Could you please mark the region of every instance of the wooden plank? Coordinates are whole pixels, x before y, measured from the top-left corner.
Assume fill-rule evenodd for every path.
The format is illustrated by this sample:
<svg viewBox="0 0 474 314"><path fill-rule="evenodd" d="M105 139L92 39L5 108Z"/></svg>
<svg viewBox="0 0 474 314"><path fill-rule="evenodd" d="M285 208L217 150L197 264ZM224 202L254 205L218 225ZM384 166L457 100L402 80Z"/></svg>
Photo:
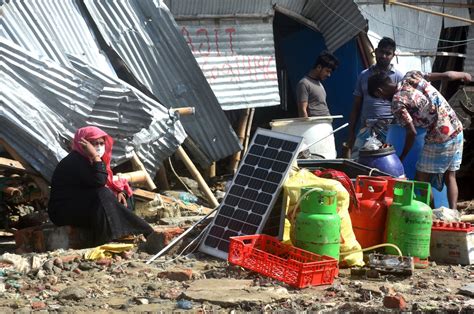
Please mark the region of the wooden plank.
<svg viewBox="0 0 474 314"><path fill-rule="evenodd" d="M26 171L26 168L19 162L15 160L6 158L0 157L0 168L4 168L6 169L19 171L24 172Z"/></svg>
<svg viewBox="0 0 474 314"><path fill-rule="evenodd" d="M141 199L147 201L151 201L155 199L157 193L152 192L141 189L135 189L133 192L134 196L139 199Z"/></svg>

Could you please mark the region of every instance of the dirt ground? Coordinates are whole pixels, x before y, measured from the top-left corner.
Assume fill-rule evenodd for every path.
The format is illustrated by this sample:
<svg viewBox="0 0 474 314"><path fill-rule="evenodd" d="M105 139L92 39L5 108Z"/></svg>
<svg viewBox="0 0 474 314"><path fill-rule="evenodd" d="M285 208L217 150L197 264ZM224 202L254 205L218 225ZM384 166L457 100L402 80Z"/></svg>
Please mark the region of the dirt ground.
<svg viewBox="0 0 474 314"><path fill-rule="evenodd" d="M111 258L88 260L83 255L89 250L60 250L44 253L13 254L15 247L12 237L0 233L0 255L10 254L17 259L13 264L0 261L0 313L31 311L108 313L113 312L181 312L185 311L200 312L299 311L340 312L386 312L401 310L414 312L449 313L474 313L474 265L438 265L432 261L427 269L418 269L410 276L383 274L368 277L356 269L341 269L333 284L302 289L295 288L199 252L192 246L183 254L182 249L198 235L200 230L196 230L165 255L146 265L151 256L138 246L127 252L113 254ZM156 213L145 210L152 220ZM167 210L169 217L177 214L172 210ZM196 214L181 212L184 216Z"/></svg>
<svg viewBox="0 0 474 314"><path fill-rule="evenodd" d="M390 275L381 275L378 279L352 274L350 269L341 269L333 284L302 289L292 288L283 283L269 279L198 252L180 256L176 254L162 257L149 264L145 263L151 256L135 248L127 253L115 254L113 258L94 261L86 260L82 257L86 250L60 250L43 254L28 254L21 257L37 267L23 273L4 263L0 271L0 313L16 311L45 310L52 312L112 312L203 311L275 311L279 310L300 311L306 310L327 312L338 311L361 312L379 312L392 310L384 306L384 296L398 293L406 302L404 309L408 311L474 313L474 296L466 292L462 293L460 288L474 282L474 265L469 266L432 264L426 269L417 269L411 277L401 277Z"/></svg>

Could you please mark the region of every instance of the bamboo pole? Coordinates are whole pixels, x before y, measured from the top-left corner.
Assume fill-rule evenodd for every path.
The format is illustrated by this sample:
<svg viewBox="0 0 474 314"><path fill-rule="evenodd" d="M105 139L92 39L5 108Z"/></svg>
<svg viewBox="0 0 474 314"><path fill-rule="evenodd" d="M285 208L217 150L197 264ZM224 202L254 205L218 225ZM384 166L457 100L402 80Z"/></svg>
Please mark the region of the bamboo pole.
<svg viewBox="0 0 474 314"><path fill-rule="evenodd" d="M114 180L122 178L126 178L129 183L140 184L147 184L147 175L146 171L140 170L124 173L118 173L114 176Z"/></svg>
<svg viewBox="0 0 474 314"><path fill-rule="evenodd" d="M216 175L216 162L212 162L208 169L207 177L210 179L215 177Z"/></svg>
<svg viewBox="0 0 474 314"><path fill-rule="evenodd" d="M469 214L471 215L462 215L461 217L461 221L464 222L474 222L474 214Z"/></svg>
<svg viewBox="0 0 474 314"><path fill-rule="evenodd" d="M238 135L239 141L243 147L245 139L246 130L250 114L250 110L248 107L243 114L240 117L238 125ZM235 153L230 163L230 167L229 167L232 172L233 173L237 172L236 171L242 155L242 150Z"/></svg>
<svg viewBox="0 0 474 314"><path fill-rule="evenodd" d="M200 188L204 193L207 199L213 207L217 207L219 204L209 187L200 173L196 167L182 147L180 145L176 152L177 156L183 161L186 167L193 177L197 182Z"/></svg>
<svg viewBox="0 0 474 314"><path fill-rule="evenodd" d="M474 20L472 20L452 15L427 9L412 5L400 2L396 0L388 0L388 4L392 5L396 5L411 9L417 10L422 12L431 14L448 18L465 22L470 24L474 24Z"/></svg>
<svg viewBox="0 0 474 314"><path fill-rule="evenodd" d="M253 119L255 111L255 108L251 108L250 113L250 115L248 119L246 130L245 141L244 148L242 152L242 154L245 154L248 148L250 136Z"/></svg>
<svg viewBox="0 0 474 314"><path fill-rule="evenodd" d="M146 185L148 189L152 191L156 189L157 188L151 177L146 170L143 164L136 153L137 152L133 152L132 158L131 160L133 167L137 170L141 170L145 172L146 174Z"/></svg>

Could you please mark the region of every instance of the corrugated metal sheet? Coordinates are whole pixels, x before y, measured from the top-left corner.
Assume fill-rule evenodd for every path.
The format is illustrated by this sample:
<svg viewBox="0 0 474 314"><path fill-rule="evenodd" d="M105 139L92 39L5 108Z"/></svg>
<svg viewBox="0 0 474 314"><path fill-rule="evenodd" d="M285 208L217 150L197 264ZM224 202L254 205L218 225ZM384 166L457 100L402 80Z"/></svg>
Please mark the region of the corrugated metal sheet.
<svg viewBox="0 0 474 314"><path fill-rule="evenodd" d="M170 11L174 14L186 16L193 16L205 14L216 15L264 14L273 14L272 4L276 1L266 0L165 0L166 5L169 7Z"/></svg>
<svg viewBox="0 0 474 314"><path fill-rule="evenodd" d="M196 114L191 117L183 117L183 124L187 132L205 156L206 160L198 160L203 164L208 164L212 161L221 159L232 154L241 148L236 135L226 118L219 104L183 37L178 31L177 26L167 8L161 1L102 0L98 1L86 0L86 5L105 40L114 48L125 61L132 71L160 100L164 105L172 107L181 107L192 106L196 107Z"/></svg>
<svg viewBox="0 0 474 314"><path fill-rule="evenodd" d="M386 36L393 38L397 44L397 52L429 51L433 52L437 51L438 42L442 24L442 17L398 6L387 6L385 11L382 5L359 5L361 12L369 21L369 32L368 34L373 46L376 47L381 37ZM405 72L412 70L431 71L432 64L434 60L430 57L414 56L398 56L392 60L400 71ZM443 7L436 6L426 7L440 12Z"/></svg>
<svg viewBox="0 0 474 314"><path fill-rule="evenodd" d="M329 50L334 51L356 35L365 28L366 22L360 13L356 4L351 0L340 0L336 1L324 0L247 0L243 1L235 0L166 0L172 13L177 16L181 16L198 17L204 15L239 15L252 14L273 15L273 6L277 5L294 12L314 22L322 32Z"/></svg>
<svg viewBox="0 0 474 314"><path fill-rule="evenodd" d="M311 1L295 0L277 1L263 0L251 1L223 0L166 0L177 20L180 30L224 110L280 105L280 101L276 71L272 21L274 4L284 8L315 22L324 35L328 49L335 50L356 35L366 24L356 5L351 1Z"/></svg>
<svg viewBox="0 0 474 314"><path fill-rule="evenodd" d="M273 36L273 30L271 21L259 19L227 19L213 20L205 19L203 20L182 20L178 21L181 32L223 109L229 110L253 107L261 107L279 105L280 101L276 69Z"/></svg>
<svg viewBox="0 0 474 314"><path fill-rule="evenodd" d="M100 51L93 35L85 21L77 4L76 0L47 1L43 0L6 0L1 4L2 26L0 30L0 36L7 38L30 51L36 51L40 56L57 62L64 65L69 65L68 55L72 55L82 59L89 64L105 73L115 76L115 72L111 68L106 58Z"/></svg>
<svg viewBox="0 0 474 314"><path fill-rule="evenodd" d="M463 8L449 7L448 5L451 4L468 4L468 0L439 0L446 4L447 6L444 7L444 13L455 16L467 19L470 19L469 9L467 7ZM465 22L448 18L444 18L444 27L446 28L451 27L468 26L472 24Z"/></svg>
<svg viewBox="0 0 474 314"><path fill-rule="evenodd" d="M333 52L343 45L359 33L365 29L367 23L362 15L361 15L357 5L351 0L341 0L337 1L323 0L315 0L311 1L308 1L301 14L305 17L315 22L324 37L328 50L333 51Z"/></svg>
<svg viewBox="0 0 474 314"><path fill-rule="evenodd" d="M115 140L113 156L117 163L129 158L128 154L135 150L142 159L149 172L154 174L160 163L174 152L186 137L182 124L168 113L167 109L127 84L95 69L79 59L71 58L70 62L73 67L64 66L54 62L42 59L34 53L16 45L8 40L0 37L0 51L2 56L1 71L1 80L3 96L0 109L0 138L5 139L28 163L49 180L56 165L67 153L66 140L70 140L77 128L87 125L96 125L111 135Z"/></svg>
<svg viewBox="0 0 474 314"><path fill-rule="evenodd" d="M470 73L473 77L474 75L474 41L471 41L467 43L466 54L465 52L466 57L464 61L464 71ZM468 34L468 38L474 38L474 25L473 25L469 27Z"/></svg>
<svg viewBox="0 0 474 314"><path fill-rule="evenodd" d="M409 1L398 1L404 3L405 3L425 9L433 10L437 12L441 12L461 18L470 19L469 12L469 8L464 5L474 3L472 0L411 0ZM469 23L449 18L443 18L443 24L445 28L452 27L465 26L469 26ZM370 5L376 5L380 6L382 1L378 0L355 0L355 2L362 6ZM394 7L399 7L401 6L387 4L386 6L387 8ZM414 8L409 10L415 10Z"/></svg>

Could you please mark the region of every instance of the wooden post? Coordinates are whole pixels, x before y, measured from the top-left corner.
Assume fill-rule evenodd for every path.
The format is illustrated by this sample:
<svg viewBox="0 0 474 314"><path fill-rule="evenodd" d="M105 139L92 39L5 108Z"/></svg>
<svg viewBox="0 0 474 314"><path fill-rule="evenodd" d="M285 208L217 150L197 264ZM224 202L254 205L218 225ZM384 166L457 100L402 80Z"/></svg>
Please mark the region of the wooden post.
<svg viewBox="0 0 474 314"><path fill-rule="evenodd" d="M141 170L145 171L146 175L146 185L149 190L153 191L157 188L151 177L146 170L143 164L136 153L137 152L133 152L132 159L131 158L132 165L135 169L136 170Z"/></svg>
<svg viewBox="0 0 474 314"><path fill-rule="evenodd" d="M208 179L211 179L215 177L216 175L216 162L212 162L208 169L208 171L207 175Z"/></svg>
<svg viewBox="0 0 474 314"><path fill-rule="evenodd" d="M248 119L246 130L245 141L244 148L242 152L242 154L245 154L248 148L250 136L253 119L255 111L255 108L251 108L250 113L250 115Z"/></svg>
<svg viewBox="0 0 474 314"><path fill-rule="evenodd" d="M170 188L168 180L167 175L166 169L164 163L163 164L158 170L156 176L157 182L158 180L158 186L160 190L169 190Z"/></svg>
<svg viewBox="0 0 474 314"><path fill-rule="evenodd" d="M241 115L239 120L237 129L239 140L243 148L245 137L248 121L250 114L250 110L248 107L242 115ZM234 174L236 171L241 158L242 152L243 151L237 151L233 156L229 166L230 169Z"/></svg>
<svg viewBox="0 0 474 314"><path fill-rule="evenodd" d="M186 167L193 177L197 182L199 186L204 193L207 199L210 203L212 207L217 207L219 204L209 187L202 176L189 157L181 146L176 151L177 156L182 160Z"/></svg>

